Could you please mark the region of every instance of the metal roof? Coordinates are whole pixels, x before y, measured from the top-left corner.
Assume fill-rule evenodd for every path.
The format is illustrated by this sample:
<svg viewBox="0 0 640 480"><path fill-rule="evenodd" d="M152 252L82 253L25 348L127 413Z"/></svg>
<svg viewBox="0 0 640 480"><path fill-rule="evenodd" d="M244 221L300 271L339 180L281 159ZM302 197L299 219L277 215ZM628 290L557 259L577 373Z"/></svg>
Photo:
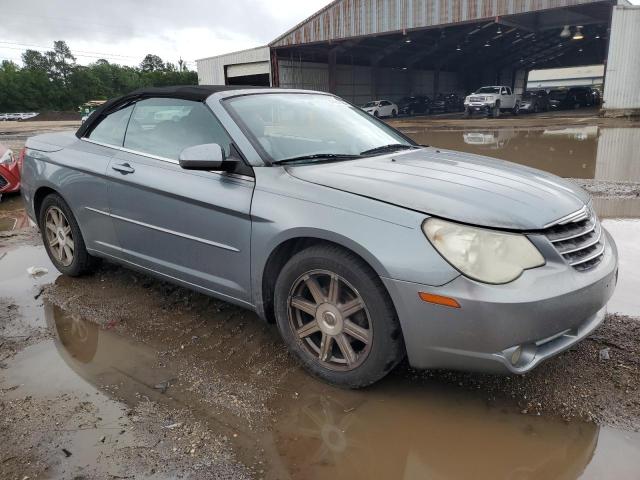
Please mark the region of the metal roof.
<svg viewBox="0 0 640 480"><path fill-rule="evenodd" d="M272 47L280 47L345 39L349 38L390 33L493 18L498 17L601 2L600 0L421 0L336 0L268 44Z"/></svg>

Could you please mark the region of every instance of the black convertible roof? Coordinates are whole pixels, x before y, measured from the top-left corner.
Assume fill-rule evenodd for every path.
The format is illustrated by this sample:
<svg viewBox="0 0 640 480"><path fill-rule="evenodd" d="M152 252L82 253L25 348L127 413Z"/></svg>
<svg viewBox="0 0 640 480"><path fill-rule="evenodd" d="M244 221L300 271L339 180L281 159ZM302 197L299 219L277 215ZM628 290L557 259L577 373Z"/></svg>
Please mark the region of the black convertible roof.
<svg viewBox="0 0 640 480"><path fill-rule="evenodd" d="M91 131L94 126L105 116L123 105L139 99L155 97L176 98L195 101L203 101L211 95L218 92L259 88L264 89L270 87L238 86L214 85L179 85L177 86L155 87L149 87L138 89L125 95L112 99L106 102L99 108L95 110L81 126L76 133L77 138L81 138Z"/></svg>

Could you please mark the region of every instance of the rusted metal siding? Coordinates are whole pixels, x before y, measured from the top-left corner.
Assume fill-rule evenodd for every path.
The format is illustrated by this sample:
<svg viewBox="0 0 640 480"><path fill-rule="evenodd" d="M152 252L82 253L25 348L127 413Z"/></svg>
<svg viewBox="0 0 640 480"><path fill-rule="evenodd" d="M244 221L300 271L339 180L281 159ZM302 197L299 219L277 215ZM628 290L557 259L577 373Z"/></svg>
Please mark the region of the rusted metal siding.
<svg viewBox="0 0 640 480"><path fill-rule="evenodd" d="M640 55L637 49L640 45L640 6L615 6L613 12L608 60L606 69L604 98L604 107L607 113L611 114L616 110L640 113Z"/></svg>
<svg viewBox="0 0 640 480"><path fill-rule="evenodd" d="M491 19L496 17L597 2L602 0L337 0L273 41L269 46L278 47L336 40L370 35L374 35L483 19Z"/></svg>

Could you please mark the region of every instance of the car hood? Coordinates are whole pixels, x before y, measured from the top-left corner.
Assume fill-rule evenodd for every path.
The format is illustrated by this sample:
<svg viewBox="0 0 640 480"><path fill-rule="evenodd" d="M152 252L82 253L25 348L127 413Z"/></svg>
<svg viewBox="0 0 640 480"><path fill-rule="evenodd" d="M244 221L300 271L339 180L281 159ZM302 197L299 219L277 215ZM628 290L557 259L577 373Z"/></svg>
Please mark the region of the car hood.
<svg viewBox="0 0 640 480"><path fill-rule="evenodd" d="M573 183L548 173L509 162L482 156L433 148L424 148L419 150L403 151L394 154L340 162L293 166L287 166L287 171L298 179L367 197L436 216L475 225L514 230L538 230L557 220L581 209L590 199L589 194Z"/></svg>

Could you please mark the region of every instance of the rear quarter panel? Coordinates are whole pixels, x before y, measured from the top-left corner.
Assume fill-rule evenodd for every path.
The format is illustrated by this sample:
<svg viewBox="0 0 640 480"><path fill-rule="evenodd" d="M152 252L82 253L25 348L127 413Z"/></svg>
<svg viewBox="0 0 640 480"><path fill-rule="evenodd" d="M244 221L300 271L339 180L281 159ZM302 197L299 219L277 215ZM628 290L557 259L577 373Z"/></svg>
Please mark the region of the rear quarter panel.
<svg viewBox="0 0 640 480"><path fill-rule="evenodd" d="M37 223L37 213L34 207L34 198L40 188L49 188L58 193L70 207L79 224L87 247L94 250L102 250L95 242L100 241L117 245L114 232L107 217L88 210L87 206L102 211L108 211L106 172L109 161L115 150L83 141L65 134L58 134L34 137L27 142L22 175L23 185L22 193L30 217Z"/></svg>

